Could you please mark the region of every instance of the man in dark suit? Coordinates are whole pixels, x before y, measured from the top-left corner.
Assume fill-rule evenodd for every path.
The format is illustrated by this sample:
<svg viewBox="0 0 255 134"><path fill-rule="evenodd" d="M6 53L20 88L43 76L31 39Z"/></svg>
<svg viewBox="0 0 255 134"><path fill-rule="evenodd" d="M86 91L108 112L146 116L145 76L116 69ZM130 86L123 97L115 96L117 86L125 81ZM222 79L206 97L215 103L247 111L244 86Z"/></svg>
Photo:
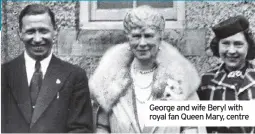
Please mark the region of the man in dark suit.
<svg viewBox="0 0 255 134"><path fill-rule="evenodd" d="M11 61L2 65L2 82L1 86L2 94L2 132L8 132L15 133L19 132L26 133L49 133L82 132L93 132L92 111L89 89L88 88L88 81L84 70L61 60L52 54L53 37L54 37L56 28L54 14L48 7L37 4L32 4L24 8L21 12L19 18L19 35L25 46L25 50L23 54Z"/></svg>

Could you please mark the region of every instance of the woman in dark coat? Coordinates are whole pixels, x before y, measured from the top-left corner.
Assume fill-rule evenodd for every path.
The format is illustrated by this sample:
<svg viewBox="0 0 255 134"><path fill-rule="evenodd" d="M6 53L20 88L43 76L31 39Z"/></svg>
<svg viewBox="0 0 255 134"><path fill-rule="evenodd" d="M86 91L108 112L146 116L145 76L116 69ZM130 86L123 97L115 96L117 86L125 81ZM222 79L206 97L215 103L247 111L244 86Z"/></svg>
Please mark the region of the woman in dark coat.
<svg viewBox="0 0 255 134"><path fill-rule="evenodd" d="M249 32L249 22L245 17L241 16L236 16L228 19L218 24L212 28L215 34L215 38L211 42L210 47L214 55L220 58L224 62L218 66L214 69L209 71L202 76L202 80L201 85L198 91L199 96L201 100L250 100L255 99L255 73L254 66L248 61L254 59L254 55L255 45L251 35ZM218 133L250 133L254 132L254 127L211 127L207 129L209 133L217 132Z"/></svg>

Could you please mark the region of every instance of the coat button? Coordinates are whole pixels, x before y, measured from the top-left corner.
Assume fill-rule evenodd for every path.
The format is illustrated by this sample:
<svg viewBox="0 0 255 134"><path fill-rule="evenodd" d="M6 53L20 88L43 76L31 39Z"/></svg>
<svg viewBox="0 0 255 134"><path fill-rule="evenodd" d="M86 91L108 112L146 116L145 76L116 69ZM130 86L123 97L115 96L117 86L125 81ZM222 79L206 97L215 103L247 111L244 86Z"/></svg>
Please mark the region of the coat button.
<svg viewBox="0 0 255 134"><path fill-rule="evenodd" d="M34 110L35 107L36 106L32 106Z"/></svg>

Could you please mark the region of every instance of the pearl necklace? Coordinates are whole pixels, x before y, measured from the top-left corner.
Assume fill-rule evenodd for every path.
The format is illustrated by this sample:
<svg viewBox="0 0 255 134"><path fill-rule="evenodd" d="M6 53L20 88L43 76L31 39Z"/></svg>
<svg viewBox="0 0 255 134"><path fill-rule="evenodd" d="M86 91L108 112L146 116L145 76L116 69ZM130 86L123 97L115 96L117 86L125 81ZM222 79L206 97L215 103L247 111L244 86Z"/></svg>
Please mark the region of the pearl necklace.
<svg viewBox="0 0 255 134"><path fill-rule="evenodd" d="M152 95L151 93L148 98L143 101L137 98L139 97L135 96L136 99L139 103L144 104L149 100L151 100L149 99L153 96Z"/></svg>
<svg viewBox="0 0 255 134"><path fill-rule="evenodd" d="M153 68L149 70L145 70L144 72L144 70L140 70L139 73L143 74L147 74L153 72L157 67L158 66L154 66Z"/></svg>
<svg viewBox="0 0 255 134"><path fill-rule="evenodd" d="M137 87L141 89L147 89L151 86L153 81L151 81L148 85L144 86L143 87L135 82L134 83L135 87Z"/></svg>
<svg viewBox="0 0 255 134"><path fill-rule="evenodd" d="M147 71L143 74L140 70L136 70L134 63L132 63L131 66L131 76L133 80L133 87L135 94L135 99L136 99L138 103L143 104L149 100L152 96L151 92L151 88L153 81L153 77L154 71L156 68L156 66L154 66L154 68ZM148 94L148 98L147 96Z"/></svg>
<svg viewBox="0 0 255 134"><path fill-rule="evenodd" d="M149 84L143 85L145 84L141 85L137 83L139 83L138 80L145 76L146 77L152 77L148 75L153 75L155 68L156 70L156 65L154 68L149 70L143 71L139 70L141 71L137 71L135 67L131 68L133 69L132 74L133 72L133 81L134 79L133 83L135 86L141 89L147 89L151 86L153 82L153 78L150 80L151 81L147 83ZM139 79L139 74L140 74L141 75ZM138 74L135 73L138 72L140 73Z"/></svg>

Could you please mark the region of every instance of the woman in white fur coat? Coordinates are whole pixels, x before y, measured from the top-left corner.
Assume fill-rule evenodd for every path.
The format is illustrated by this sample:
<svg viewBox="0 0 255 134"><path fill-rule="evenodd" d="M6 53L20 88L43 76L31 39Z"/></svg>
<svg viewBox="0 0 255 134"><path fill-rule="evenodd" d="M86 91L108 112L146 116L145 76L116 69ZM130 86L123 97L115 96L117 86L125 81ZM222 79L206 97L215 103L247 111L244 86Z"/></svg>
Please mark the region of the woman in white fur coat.
<svg viewBox="0 0 255 134"><path fill-rule="evenodd" d="M146 127L144 125L143 109L141 107L151 100L199 100L196 91L200 83L200 79L196 70L192 64L182 56L176 48L162 40L165 23L163 16L159 14L156 10L148 6L141 6L130 11L126 16L124 20L124 28L129 40L129 42L117 45L108 50L104 55L90 80L90 87L92 96L94 100L99 106L97 110L96 128L96 132L100 133L104 132L119 133L179 133L183 132L190 133L204 133L206 132L204 128L192 127Z"/></svg>

